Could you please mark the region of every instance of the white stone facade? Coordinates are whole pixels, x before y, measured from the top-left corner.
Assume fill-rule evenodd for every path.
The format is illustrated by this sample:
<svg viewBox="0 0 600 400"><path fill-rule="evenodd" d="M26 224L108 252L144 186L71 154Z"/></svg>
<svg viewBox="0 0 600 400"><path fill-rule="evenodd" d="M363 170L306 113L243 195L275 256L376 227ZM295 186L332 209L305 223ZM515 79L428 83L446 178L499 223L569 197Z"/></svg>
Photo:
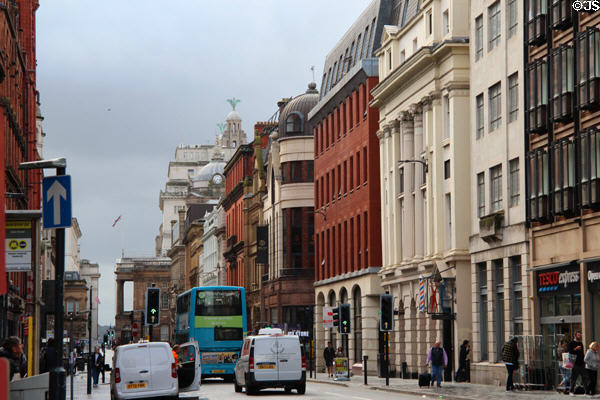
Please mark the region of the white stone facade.
<svg viewBox="0 0 600 400"><path fill-rule="evenodd" d="M218 285L222 282L219 278L220 275L224 275L225 266L223 256L223 244L219 234L219 230L224 228L223 222L224 220L224 213L222 207L215 207L211 212L206 214L204 218L204 233L201 239L203 246L203 250L201 263L203 272L200 277L200 286L207 286Z"/></svg>
<svg viewBox="0 0 600 400"><path fill-rule="evenodd" d="M470 188L469 129L469 85L468 2L423 1L419 10L412 18L394 26L385 26L382 36L382 47L378 50L380 83L372 92L374 99L371 104L380 109L380 129L378 133L380 152L382 238L382 268L380 274L384 289L395 297L395 309L399 310L392 339L391 361L393 370L401 371L402 363L406 361L409 375L424 372L427 351L436 340L440 340L447 351L454 348L454 354L449 354L456 366L459 344L465 339L471 339L471 274L469 250L470 220ZM418 287L420 277L424 277L428 291L425 300L425 312L419 312ZM452 312L457 319L444 327L444 321L434 320L430 313ZM446 288L447 302L441 303L441 287ZM434 289L436 302L432 304Z"/></svg>
<svg viewBox="0 0 600 400"><path fill-rule="evenodd" d="M76 218L72 218L72 226L65 229L65 271L79 271L80 257L80 249L79 240L82 235L78 222Z"/></svg>
<svg viewBox="0 0 600 400"><path fill-rule="evenodd" d="M98 312L99 304L95 299L100 299L99 286L99 279L101 275L99 271L99 265L96 263L92 263L88 260L82 259L80 263L80 278L86 281L86 285L89 291L90 285L92 289L92 343L98 343Z"/></svg>
<svg viewBox="0 0 600 400"><path fill-rule="evenodd" d="M518 1L498 0L470 2L470 67L471 71L470 94L471 198L471 234L470 241L471 265L472 329L471 382L493 384L506 378L506 370L501 360L502 344L514 335L531 334L529 314L528 231L525 222L526 203L525 192L524 119L522 3Z"/></svg>

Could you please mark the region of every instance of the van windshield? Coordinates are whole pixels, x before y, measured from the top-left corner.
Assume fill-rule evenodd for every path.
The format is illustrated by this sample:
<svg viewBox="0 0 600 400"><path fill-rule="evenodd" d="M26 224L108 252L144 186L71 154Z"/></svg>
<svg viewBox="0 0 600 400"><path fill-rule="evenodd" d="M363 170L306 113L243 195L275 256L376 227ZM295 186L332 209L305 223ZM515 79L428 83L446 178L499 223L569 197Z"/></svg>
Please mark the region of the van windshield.
<svg viewBox="0 0 600 400"><path fill-rule="evenodd" d="M196 299L195 316L224 316L241 315L242 311L241 296L240 291L236 290L222 290L218 291L198 291Z"/></svg>

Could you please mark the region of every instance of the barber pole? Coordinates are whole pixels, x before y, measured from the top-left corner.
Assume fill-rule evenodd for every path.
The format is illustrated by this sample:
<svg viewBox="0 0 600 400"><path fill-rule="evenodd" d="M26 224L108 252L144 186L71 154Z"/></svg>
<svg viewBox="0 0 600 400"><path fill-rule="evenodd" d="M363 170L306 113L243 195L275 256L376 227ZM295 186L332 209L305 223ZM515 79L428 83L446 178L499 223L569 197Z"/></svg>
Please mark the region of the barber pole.
<svg viewBox="0 0 600 400"><path fill-rule="evenodd" d="M419 279L419 311L423 313L424 311L425 313L425 282L422 276L420 276Z"/></svg>

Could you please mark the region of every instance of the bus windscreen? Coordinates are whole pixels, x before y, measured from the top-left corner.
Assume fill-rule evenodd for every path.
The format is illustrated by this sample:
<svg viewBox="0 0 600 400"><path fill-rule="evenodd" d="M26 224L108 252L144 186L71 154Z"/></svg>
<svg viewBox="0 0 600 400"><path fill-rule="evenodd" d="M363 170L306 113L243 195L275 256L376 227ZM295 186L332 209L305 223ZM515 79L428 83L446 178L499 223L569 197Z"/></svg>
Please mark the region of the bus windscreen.
<svg viewBox="0 0 600 400"><path fill-rule="evenodd" d="M242 311L241 294L239 290L202 291L198 289L196 299L195 316L235 316L242 315Z"/></svg>

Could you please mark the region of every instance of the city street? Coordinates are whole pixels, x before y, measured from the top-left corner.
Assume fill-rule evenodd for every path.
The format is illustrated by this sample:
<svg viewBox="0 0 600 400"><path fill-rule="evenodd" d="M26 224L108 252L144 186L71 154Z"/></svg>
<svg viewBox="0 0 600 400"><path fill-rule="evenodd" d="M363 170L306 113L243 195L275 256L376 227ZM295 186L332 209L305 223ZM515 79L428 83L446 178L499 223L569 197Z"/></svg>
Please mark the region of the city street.
<svg viewBox="0 0 600 400"><path fill-rule="evenodd" d="M417 395L398 394L358 387L350 387L312 382L308 382L306 395L299 395L294 391L290 394L284 393L283 389L268 389L260 391L258 395L253 397L264 397L272 400L296 398L303 399L334 399L357 400L380 400L389 399L391 395L396 399L416 399L422 397ZM203 382L201 389L197 391L181 394L180 399L216 400L231 399L244 399L248 396L244 393L235 393L232 384L215 379ZM106 376L106 383L94 388L91 395L86 395L86 373L79 373L74 380L74 400L84 400L88 399L99 400L110 400L109 372ZM70 392L68 389L67 394L67 400L71 399ZM69 390L70 378L67 379L67 387Z"/></svg>

